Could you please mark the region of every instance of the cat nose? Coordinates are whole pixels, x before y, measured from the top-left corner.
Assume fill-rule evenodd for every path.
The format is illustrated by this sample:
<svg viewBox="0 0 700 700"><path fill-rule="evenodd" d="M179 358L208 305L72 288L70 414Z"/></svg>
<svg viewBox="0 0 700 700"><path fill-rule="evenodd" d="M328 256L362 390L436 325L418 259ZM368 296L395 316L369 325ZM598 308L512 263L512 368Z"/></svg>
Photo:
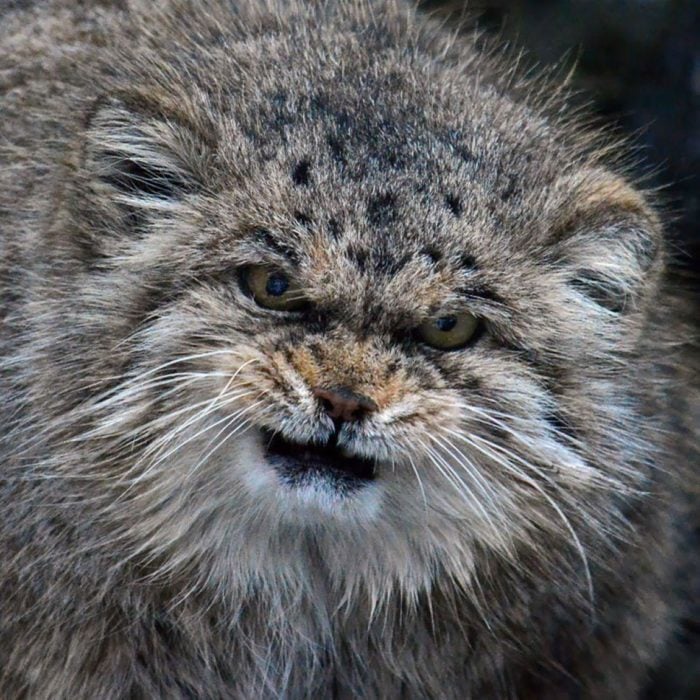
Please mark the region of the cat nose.
<svg viewBox="0 0 700 700"><path fill-rule="evenodd" d="M320 402L323 408L330 418L337 422L344 422L357 421L378 409L377 404L370 398L355 392L346 387L336 387L330 388L314 387L311 392Z"/></svg>

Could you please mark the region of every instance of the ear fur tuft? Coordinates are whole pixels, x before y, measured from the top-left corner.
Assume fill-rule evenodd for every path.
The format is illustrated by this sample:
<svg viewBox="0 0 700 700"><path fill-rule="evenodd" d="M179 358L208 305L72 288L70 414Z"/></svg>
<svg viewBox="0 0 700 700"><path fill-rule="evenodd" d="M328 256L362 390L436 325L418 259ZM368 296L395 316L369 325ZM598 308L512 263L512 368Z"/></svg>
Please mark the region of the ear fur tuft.
<svg viewBox="0 0 700 700"><path fill-rule="evenodd" d="M660 263L662 240L659 221L642 194L622 178L602 169L588 169L571 176L562 177L555 185L558 203L558 211L554 228L557 245L558 258L571 269L570 286L592 302L612 312L620 313L637 305Z"/></svg>
<svg viewBox="0 0 700 700"><path fill-rule="evenodd" d="M99 109L93 117L87 136L87 166L96 185L105 188L120 203L131 207L151 209L167 207L197 189L198 183L193 170L186 162L193 137L183 127L168 120L132 111L120 102L112 102Z"/></svg>

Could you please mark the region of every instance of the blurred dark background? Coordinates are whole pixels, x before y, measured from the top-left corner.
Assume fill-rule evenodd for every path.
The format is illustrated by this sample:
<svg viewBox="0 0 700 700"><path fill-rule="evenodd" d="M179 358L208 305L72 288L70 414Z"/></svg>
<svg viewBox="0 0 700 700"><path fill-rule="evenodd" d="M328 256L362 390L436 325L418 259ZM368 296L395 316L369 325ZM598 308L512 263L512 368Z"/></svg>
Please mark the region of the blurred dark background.
<svg viewBox="0 0 700 700"><path fill-rule="evenodd" d="M650 184L662 186L661 199L671 217L670 234L677 247L676 256L682 271L698 283L700 272L700 0L465 0L423 0L422 5L429 10L450 14L457 23L467 7L468 15L486 30L526 50L531 64L552 65L563 60L567 67L575 66L574 86L582 91L577 99L591 104L592 111L621 132L633 138L638 173L650 176Z"/></svg>

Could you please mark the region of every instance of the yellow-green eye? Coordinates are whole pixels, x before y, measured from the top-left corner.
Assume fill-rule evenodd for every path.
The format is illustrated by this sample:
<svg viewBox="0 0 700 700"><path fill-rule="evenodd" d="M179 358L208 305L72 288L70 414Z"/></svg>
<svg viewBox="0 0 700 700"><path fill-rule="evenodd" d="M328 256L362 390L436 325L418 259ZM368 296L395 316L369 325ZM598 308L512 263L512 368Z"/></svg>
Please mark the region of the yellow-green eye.
<svg viewBox="0 0 700 700"><path fill-rule="evenodd" d="M283 311L295 311L304 308L308 302L300 288L287 274L279 270L263 266L251 266L246 270L245 281L247 286L256 302L261 306L266 308Z"/></svg>
<svg viewBox="0 0 700 700"><path fill-rule="evenodd" d="M474 336L479 326L479 320L474 316L468 313L450 315L434 318L424 322L417 330L421 340L432 347L443 350L452 350L464 347Z"/></svg>

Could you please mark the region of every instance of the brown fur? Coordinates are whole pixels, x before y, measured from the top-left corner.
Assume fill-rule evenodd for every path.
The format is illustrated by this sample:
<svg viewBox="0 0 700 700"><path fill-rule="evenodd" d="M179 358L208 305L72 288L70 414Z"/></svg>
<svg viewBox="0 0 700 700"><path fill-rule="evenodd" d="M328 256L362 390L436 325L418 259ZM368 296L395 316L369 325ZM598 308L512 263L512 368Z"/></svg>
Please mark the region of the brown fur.
<svg viewBox="0 0 700 700"><path fill-rule="evenodd" d="M525 81L497 60L398 4L353 2L108 1L46 0L0 15L0 232L1 353L0 696L10 698L637 698L677 634L695 571L690 539L696 504L692 428L697 410L681 307L665 283L667 257L659 215L611 161L605 140L570 119L561 91ZM262 427L299 442L324 440L333 428L310 390L316 386L346 386L370 398L380 410L340 434L348 451L377 461L377 479L345 495L319 484L289 488L266 461ZM299 282L312 307L296 315L259 308L238 282L241 268L254 263L282 267ZM463 350L440 352L419 342L414 332L427 318L464 311L482 318L483 332Z"/></svg>

